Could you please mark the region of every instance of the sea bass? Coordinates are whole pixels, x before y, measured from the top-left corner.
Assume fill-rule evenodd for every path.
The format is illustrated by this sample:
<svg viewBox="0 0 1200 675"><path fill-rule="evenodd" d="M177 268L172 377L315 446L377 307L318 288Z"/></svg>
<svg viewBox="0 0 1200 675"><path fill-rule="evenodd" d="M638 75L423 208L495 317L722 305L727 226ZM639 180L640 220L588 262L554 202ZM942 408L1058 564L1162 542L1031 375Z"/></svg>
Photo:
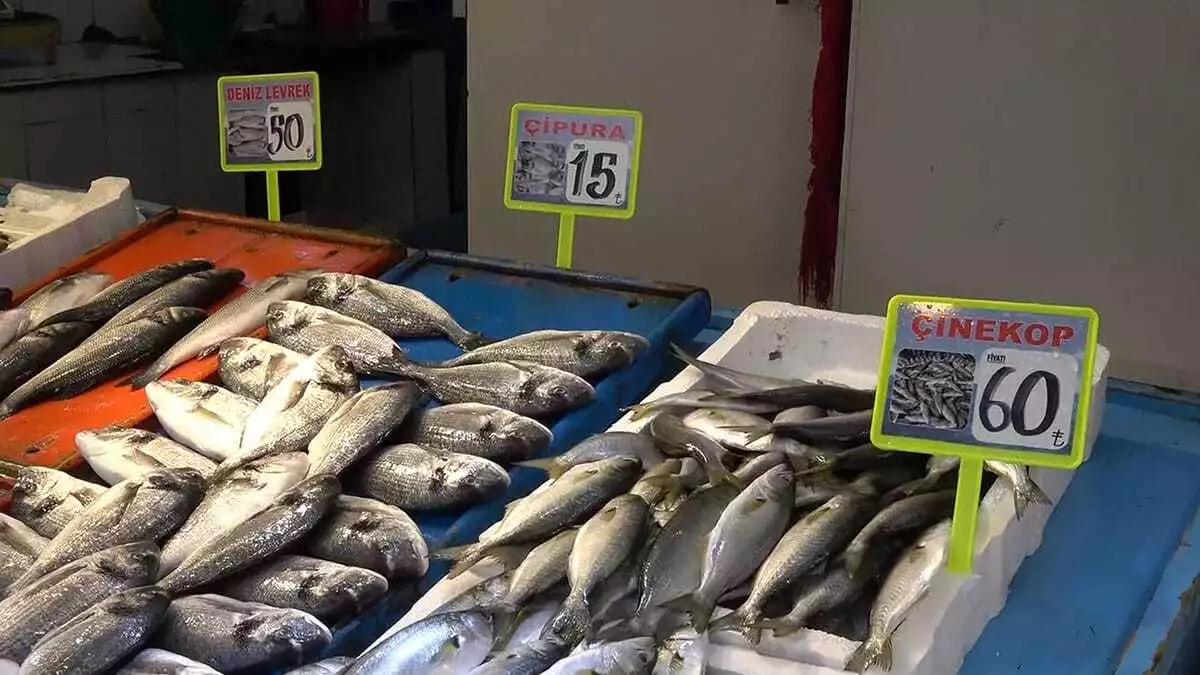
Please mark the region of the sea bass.
<svg viewBox="0 0 1200 675"><path fill-rule="evenodd" d="M0 348L4 348L33 328L29 318L29 311L21 308L0 311Z"/></svg>
<svg viewBox="0 0 1200 675"><path fill-rule="evenodd" d="M219 357L219 370L222 383L233 392L260 402L270 390L305 360L306 356L276 344L248 337L226 339L220 346Z"/></svg>
<svg viewBox="0 0 1200 675"><path fill-rule="evenodd" d="M83 321L98 326L106 322L125 308L156 289L189 274L213 268L213 262L202 259L191 259L173 262L133 275L107 286L84 304L53 314L38 325L46 325L68 321Z"/></svg>
<svg viewBox="0 0 1200 675"><path fill-rule="evenodd" d="M650 344L642 336L627 332L595 330L589 331L539 330L480 347L448 361L443 365L452 366L492 362L523 361L555 368L583 377L598 377L629 365Z"/></svg>
<svg viewBox="0 0 1200 675"><path fill-rule="evenodd" d="M308 299L313 303L374 326L393 338L405 338L444 336L466 351L486 342L481 334L464 329L446 310L419 291L357 275L342 273L328 273L314 278L308 282Z"/></svg>
<svg viewBox="0 0 1200 675"><path fill-rule="evenodd" d="M239 296L215 311L205 320L160 357L143 373L133 380L134 387L141 387L159 378L172 368L196 356L206 356L219 348L225 340L246 334L264 325L267 308L273 302L300 299L305 295L307 281L322 270L298 270L269 277L251 287Z"/></svg>
<svg viewBox="0 0 1200 675"><path fill-rule="evenodd" d="M11 393L0 405L0 420L33 403L50 398L62 398L76 395L108 380L153 358L203 319L205 312L196 308L171 307L112 329L105 340L76 348Z"/></svg>
<svg viewBox="0 0 1200 675"><path fill-rule="evenodd" d="M79 479L58 470L41 467L23 467L18 473L12 492L11 513L16 518L44 537L51 538L55 536L83 510L105 492L106 487Z"/></svg>
<svg viewBox="0 0 1200 675"><path fill-rule="evenodd" d="M281 555L220 584L216 590L222 595L238 600L303 611L327 623L356 615L382 596L388 589L387 579L381 575L371 571L314 558L294 555Z"/></svg>
<svg viewBox="0 0 1200 675"><path fill-rule="evenodd" d="M400 369L402 375L417 381L436 398L445 403L458 403L473 402L494 405L522 415L533 416L551 415L577 407L594 398L594 389L587 381L573 374L553 368L526 362L498 362L447 367L424 367L410 365Z"/></svg>
<svg viewBox="0 0 1200 675"><path fill-rule="evenodd" d="M0 598L3 598L9 585L21 576L49 541L13 517L0 512Z"/></svg>
<svg viewBox="0 0 1200 675"><path fill-rule="evenodd" d="M549 447L553 437L551 430L536 420L495 406L479 403L457 403L443 405L415 412L412 421L403 428L403 440L434 450L445 450L483 457L497 462L523 460L541 453Z"/></svg>
<svg viewBox="0 0 1200 675"><path fill-rule="evenodd" d="M169 439L149 431L112 426L107 428L82 431L76 434L75 443L79 452L100 478L111 485L163 468L193 468L206 478L217 466L211 460Z"/></svg>
<svg viewBox="0 0 1200 675"><path fill-rule="evenodd" d="M270 304L267 313L267 323L270 341L304 354L313 354L332 345L338 345L345 349L356 371L363 374L402 374L408 362L405 352L384 332L359 320L347 317L331 310L297 301L281 301Z"/></svg>
<svg viewBox="0 0 1200 675"><path fill-rule="evenodd" d="M21 336L0 351L0 398L5 397L17 388L78 346L94 330L90 324L79 322L65 322L36 329Z"/></svg>
<svg viewBox="0 0 1200 675"><path fill-rule="evenodd" d="M213 384L177 379L150 383L145 389L148 401L159 423L171 438L212 460L223 461L236 453L240 446L246 423L258 405L257 401L239 395Z"/></svg>
<svg viewBox="0 0 1200 675"><path fill-rule="evenodd" d="M371 499L343 495L337 498L333 511L304 542L302 548L305 553L319 558L374 571L389 579L424 576L429 567L429 550L417 524L402 509Z"/></svg>
<svg viewBox="0 0 1200 675"><path fill-rule="evenodd" d="M308 445L311 475L322 473L339 474L375 448L400 425L421 397L420 389L413 383L401 382L371 387L353 395L339 406Z"/></svg>
<svg viewBox="0 0 1200 675"><path fill-rule="evenodd" d="M381 448L355 469L351 482L357 492L400 508L420 510L446 508L473 504L499 496L508 488L510 480L508 474L502 467L487 459L453 452L429 450L413 444L401 444Z"/></svg>
<svg viewBox="0 0 1200 675"><path fill-rule="evenodd" d="M61 312L80 306L93 298L113 281L113 277L107 273L91 272L80 272L50 282L29 296L19 306L28 311L31 326L41 326L46 319Z"/></svg>

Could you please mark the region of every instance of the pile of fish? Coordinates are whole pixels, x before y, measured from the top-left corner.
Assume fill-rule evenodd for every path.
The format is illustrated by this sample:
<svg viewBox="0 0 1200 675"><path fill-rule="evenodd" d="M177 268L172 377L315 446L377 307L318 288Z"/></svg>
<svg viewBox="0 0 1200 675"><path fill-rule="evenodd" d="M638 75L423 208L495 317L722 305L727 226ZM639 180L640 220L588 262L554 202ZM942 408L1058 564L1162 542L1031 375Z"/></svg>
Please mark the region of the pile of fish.
<svg viewBox="0 0 1200 675"><path fill-rule="evenodd" d="M648 420L639 433L614 431L593 436L556 458L525 462L546 469L552 478L527 497L511 503L501 520L465 547L434 553L454 560L448 576L432 587L397 624L352 663L327 664L346 673L702 673L709 634L733 630L754 644L810 627L862 643L846 664L847 669L891 668L891 635L921 599L944 563L955 496L955 463L912 453L884 453L866 444L874 393L832 384L760 377L701 362L679 353L705 374L704 387L636 406L634 415ZM1032 502L1049 502L1023 466L989 464L1012 495L1019 514Z"/></svg>
<svg viewBox="0 0 1200 675"><path fill-rule="evenodd" d="M510 484L505 465L545 453L553 437L543 421L592 399L592 380L630 364L648 343L641 336L611 331L539 331L492 343L461 327L444 309L417 291L353 275L307 271L273 278L257 285L157 350L157 359L131 383L143 387L162 433L114 427L79 432L77 450L108 488L52 469L23 467L12 491L11 515L0 523L0 659L22 664L21 673L260 672L309 664L332 642L330 626L361 612L395 584L423 576L431 565L427 545L409 512L463 508L502 495ZM472 349L443 364L420 364L410 360L395 338L437 335ZM160 377L180 362L217 350L221 385ZM120 341L130 324L104 325L98 347ZM101 315L92 300L65 312L87 323ZM381 375L401 380L362 388L359 377ZM241 336L266 323L269 341ZM107 304L110 320L133 305Z"/></svg>

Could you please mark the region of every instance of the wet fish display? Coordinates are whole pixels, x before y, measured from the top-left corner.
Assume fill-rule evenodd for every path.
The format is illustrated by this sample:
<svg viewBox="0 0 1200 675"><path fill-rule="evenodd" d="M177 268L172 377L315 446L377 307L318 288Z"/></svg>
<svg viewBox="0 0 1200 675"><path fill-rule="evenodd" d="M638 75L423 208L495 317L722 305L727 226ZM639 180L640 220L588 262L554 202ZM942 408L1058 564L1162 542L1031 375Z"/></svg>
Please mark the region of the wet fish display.
<svg viewBox="0 0 1200 675"><path fill-rule="evenodd" d="M318 270L298 270L269 277L252 286L239 296L211 313L209 317L181 339L133 381L134 387L141 387L159 378L172 368L194 357L203 357L220 348L224 349L222 342L230 338L247 334L265 324L267 307L274 301L297 300L304 296L308 280L322 271ZM222 372L223 379L229 387L228 379Z"/></svg>
<svg viewBox="0 0 1200 675"><path fill-rule="evenodd" d="M201 259L189 259L165 264L130 276L105 287L84 304L57 312L41 322L38 326L69 321L82 321L98 326L108 321L124 309L148 294L169 283L190 274L214 268L212 261Z"/></svg>
<svg viewBox="0 0 1200 675"><path fill-rule="evenodd" d="M270 341L304 354L313 354L326 347L337 345L343 348L357 372L368 375L393 374L404 374L409 362L403 350L384 332L366 323L324 308L295 301L277 301L269 306L266 317Z"/></svg>
<svg viewBox="0 0 1200 675"><path fill-rule="evenodd" d="M428 548L417 524L402 509L371 499L343 495L338 497L332 512L303 543L303 551L315 557L377 572L390 580L406 577L419 577L425 574L430 564Z"/></svg>
<svg viewBox="0 0 1200 675"><path fill-rule="evenodd" d="M428 449L450 451L482 457L499 462L523 460L541 453L550 445L553 435L549 428L537 421L502 408L480 403L453 403L415 412L412 422L403 430L403 439Z"/></svg>
<svg viewBox="0 0 1200 675"><path fill-rule="evenodd" d="M224 461L239 449L246 423L258 402L212 384L178 379L151 383L145 389L147 399L159 423L170 437L187 447L215 461Z"/></svg>
<svg viewBox="0 0 1200 675"><path fill-rule="evenodd" d="M468 505L496 497L504 492L509 484L509 475L501 466L484 458L441 450L430 450L414 444L401 444L381 448L354 470L348 484L357 492L400 508L420 510L445 508Z"/></svg>
<svg viewBox="0 0 1200 675"><path fill-rule="evenodd" d="M393 338L404 338L444 336L463 349L470 350L486 342L482 334L466 330L442 307L417 290L357 275L341 273L328 273L312 278L308 284L308 299L315 304L374 326Z"/></svg>
<svg viewBox="0 0 1200 675"><path fill-rule="evenodd" d="M338 474L373 450L402 423L421 396L420 389L408 381L367 388L345 400L333 413L308 445L310 461L310 475L322 473Z"/></svg>
<svg viewBox="0 0 1200 675"><path fill-rule="evenodd" d="M12 501L10 507L13 516L44 537L51 538L55 536L83 510L105 492L104 486L82 480L60 471L42 467L23 467L18 473L11 495Z"/></svg>
<svg viewBox="0 0 1200 675"><path fill-rule="evenodd" d="M219 347L219 370L222 383L233 392L260 402L270 390L305 360L307 356L270 342L247 337L227 339Z"/></svg>
<svg viewBox="0 0 1200 675"><path fill-rule="evenodd" d="M0 397L5 397L34 376L77 347L95 329L89 324L78 322L64 322L39 328L20 336L0 350Z"/></svg>
<svg viewBox="0 0 1200 675"><path fill-rule="evenodd" d="M540 330L476 348L443 364L453 366L493 362L520 361L534 363L555 368L583 377L599 376L629 365L649 344L644 337L630 333L614 331L578 331Z"/></svg>
<svg viewBox="0 0 1200 675"><path fill-rule="evenodd" d="M238 600L303 611L327 623L357 614L384 594L388 588L387 578L372 571L314 558L294 555L281 555L220 584L216 589L222 595Z"/></svg>
<svg viewBox="0 0 1200 675"><path fill-rule="evenodd" d="M417 381L436 398L444 403L483 403L500 407L522 415L534 417L559 413L579 406L593 399L595 391L587 381L573 374L554 368L526 362L496 362L446 367L420 367L412 364L401 368L401 374Z"/></svg>
<svg viewBox="0 0 1200 675"><path fill-rule="evenodd" d="M28 312L28 317L31 327L41 326L49 317L85 304L113 282L112 276L105 273L85 271L63 277L48 283L27 297L19 306Z"/></svg>
<svg viewBox="0 0 1200 675"><path fill-rule="evenodd" d="M149 431L116 427L83 431L76 434L75 443L80 454L100 478L111 485L164 468L189 468L197 470L205 478L217 467L215 463L201 455L169 439Z"/></svg>

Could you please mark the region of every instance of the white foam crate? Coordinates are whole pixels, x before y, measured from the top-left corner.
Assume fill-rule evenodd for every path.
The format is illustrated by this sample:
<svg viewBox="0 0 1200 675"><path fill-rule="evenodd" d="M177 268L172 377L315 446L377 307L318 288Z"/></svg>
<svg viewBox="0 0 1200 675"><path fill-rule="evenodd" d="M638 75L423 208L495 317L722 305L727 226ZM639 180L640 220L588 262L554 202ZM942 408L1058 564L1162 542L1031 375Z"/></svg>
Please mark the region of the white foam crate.
<svg viewBox="0 0 1200 675"><path fill-rule="evenodd" d="M134 204L130 180L118 177L105 177L93 181L87 193L17 184L10 190L6 207L0 207L0 230L14 240L5 251L0 252L0 286L20 290L93 248L110 240L138 224L140 217Z"/></svg>
<svg viewBox="0 0 1200 675"><path fill-rule="evenodd" d="M1053 507L1031 505L1021 520L1016 519L1010 490L997 480L982 501L977 531L974 575L966 579L943 572L934 582L929 594L913 609L893 638L894 662L890 675L952 675L991 619L1002 610L1009 585L1022 561L1038 548ZM778 302L758 302L746 308L725 333L701 355L702 360L762 375L830 380L856 387L873 388L876 383L884 324L883 317L825 311ZM708 654L709 672L720 674L845 675L844 664L859 643L815 630L803 630L779 640L767 633L756 649L734 632L713 632ZM1105 401L1108 349L1098 347L1093 374L1094 388L1087 441L1088 455L1099 431ZM1074 472L1033 468L1030 473L1056 505L1068 486ZM693 388L702 375L690 366L647 396L646 401ZM636 431L647 421L634 422L627 414L610 429Z"/></svg>

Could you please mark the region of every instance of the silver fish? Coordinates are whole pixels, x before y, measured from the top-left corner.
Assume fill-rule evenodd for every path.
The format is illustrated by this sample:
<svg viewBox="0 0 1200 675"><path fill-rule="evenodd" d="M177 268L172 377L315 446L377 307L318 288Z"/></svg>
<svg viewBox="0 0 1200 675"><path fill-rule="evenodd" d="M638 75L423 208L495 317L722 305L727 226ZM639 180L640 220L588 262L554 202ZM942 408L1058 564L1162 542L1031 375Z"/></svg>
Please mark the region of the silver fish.
<svg viewBox="0 0 1200 675"><path fill-rule="evenodd" d="M649 507L639 496L625 494L614 498L581 526L568 560L567 577L571 589L559 612L549 623L544 634L562 637L566 642L573 642L591 632L591 616L588 599L593 590L612 574L641 542L648 521Z"/></svg>
<svg viewBox="0 0 1200 675"><path fill-rule="evenodd" d="M215 475L219 477L248 462L271 454L303 450L342 403L358 392L358 382L346 353L339 346L330 346L316 352L272 389L247 420L238 453L220 464Z"/></svg>
<svg viewBox="0 0 1200 675"><path fill-rule="evenodd" d="M83 510L106 491L104 486L81 480L58 470L41 467L23 467L18 474L11 493L12 501L10 507L12 515L41 535L50 538L55 536Z"/></svg>
<svg viewBox="0 0 1200 675"><path fill-rule="evenodd" d="M725 592L737 586L754 574L778 542L789 522L794 498L794 480L791 467L777 466L756 479L728 505L707 537L700 583L694 592L668 604L669 608L685 609L691 613L693 625L700 631L706 628L717 601Z"/></svg>
<svg viewBox="0 0 1200 675"><path fill-rule="evenodd" d="M419 389L414 383L402 382L376 386L363 390L347 399L335 410L308 445L310 460L310 475L321 473L339 474L374 449L402 423L422 395Z"/></svg>
<svg viewBox="0 0 1200 675"><path fill-rule="evenodd" d="M770 629L777 638L791 634L818 621L820 616L831 613L844 614L855 607L846 607L851 603L858 605L856 601L878 574L885 571L896 559L899 549L890 541L871 549L853 576L844 565L835 564L825 574L811 576L801 581L797 590L793 607L785 614L779 617L764 619L753 625L754 630Z"/></svg>
<svg viewBox="0 0 1200 675"><path fill-rule="evenodd" d="M435 397L445 403L473 402L494 405L522 415L532 416L549 415L572 409L590 401L594 396L594 388L585 380L572 374L553 368L520 361L476 364L448 367L421 367L414 365L406 366L401 374L417 381Z"/></svg>
<svg viewBox="0 0 1200 675"><path fill-rule="evenodd" d="M159 423L171 438L205 456L217 461L225 460L239 449L246 423L257 406L257 402L213 384L178 379L150 383L145 389L148 401Z"/></svg>
<svg viewBox="0 0 1200 675"><path fill-rule="evenodd" d="M734 472L735 476L746 484L748 484L771 468L788 462L788 457L784 452L774 451L759 455L746 461Z"/></svg>
<svg viewBox="0 0 1200 675"><path fill-rule="evenodd" d="M251 462L225 478L210 485L205 497L182 526L163 546L161 570L164 575L172 571L206 542L223 536L239 525L271 506L276 500L302 480L307 471L308 459L304 453L283 453Z"/></svg>
<svg viewBox="0 0 1200 675"><path fill-rule="evenodd" d="M100 478L111 485L160 469L169 468L193 468L206 478L217 466L211 460L171 440L157 434L140 429L129 429L115 426L101 429L81 431L75 436L75 443L79 452Z"/></svg>
<svg viewBox="0 0 1200 675"><path fill-rule="evenodd" d="M952 515L957 490L951 489L937 492L918 495L892 503L874 516L860 531L849 544L843 554L846 568L852 575L857 573L870 548L881 538L924 529Z"/></svg>
<svg viewBox="0 0 1200 675"><path fill-rule="evenodd" d="M642 336L627 332L595 330L589 331L539 330L476 348L448 361L442 365L453 366L492 362L523 361L555 368L583 377L601 376L629 365L650 344Z"/></svg>
<svg viewBox="0 0 1200 675"><path fill-rule="evenodd" d="M533 460L517 463L521 465L544 469L548 472L551 478L556 478L572 467L581 464L617 456L628 456L638 458L646 469L651 469L666 459L657 448L652 438L644 434L616 431L600 433L590 436L563 453L551 458Z"/></svg>
<svg viewBox="0 0 1200 675"><path fill-rule="evenodd" d="M701 408L685 414L681 419L684 425L702 433L728 447L739 449L745 449L751 446L755 441L760 439L761 433L753 429L757 426L769 431L770 423L758 416L748 413L712 408Z"/></svg>
<svg viewBox="0 0 1200 675"><path fill-rule="evenodd" d="M342 273L329 273L313 278L308 284L308 298L311 302L372 325L394 338L445 336L462 349L473 349L486 341L481 334L463 329L445 309L417 290L357 275Z"/></svg>
<svg viewBox="0 0 1200 675"><path fill-rule="evenodd" d="M81 393L149 360L165 349L204 317L204 310L173 306L108 331L106 340L77 347L8 395L0 405L0 420L33 403L49 398L65 398Z"/></svg>
<svg viewBox="0 0 1200 675"><path fill-rule="evenodd" d="M90 324L79 322L65 322L36 329L21 336L0 350L0 397L5 397L21 385L79 345L94 330Z"/></svg>
<svg viewBox="0 0 1200 675"><path fill-rule="evenodd" d="M515 612L532 596L548 589L566 578L568 563L579 529L568 529L554 536L531 550L528 556L514 572L511 582L507 587L500 601L501 605L510 612Z"/></svg>
<svg viewBox="0 0 1200 675"><path fill-rule="evenodd" d="M565 656L570 650L568 645L553 637L544 637L498 655L489 661L469 671L466 675L538 675Z"/></svg>
<svg viewBox="0 0 1200 675"><path fill-rule="evenodd" d="M725 482L731 482L736 485L741 485L740 480L725 467L726 451L718 441L685 425L681 419L665 412L655 417L649 425L649 432L664 448L669 447L680 449L692 456L704 466L708 474L709 480L713 485Z"/></svg>
<svg viewBox="0 0 1200 675"><path fill-rule="evenodd" d="M30 322L28 310L21 308L0 311L0 348L6 347L34 327Z"/></svg>
<svg viewBox="0 0 1200 675"><path fill-rule="evenodd" d="M769 404L733 400L721 398L718 390L704 389L693 389L662 396L624 409L631 412L630 419L636 421L662 411L685 411L700 408L716 408L756 414L771 412L776 408Z"/></svg>
<svg viewBox="0 0 1200 675"><path fill-rule="evenodd" d="M389 579L424 576L429 566L429 550L417 524L402 510L376 500L342 495L337 500L333 511L304 542L303 551L312 556L374 571Z"/></svg>
<svg viewBox="0 0 1200 675"><path fill-rule="evenodd" d="M222 383L233 392L260 402L270 390L305 360L306 356L272 343L248 337L226 339L220 346L219 357L219 371Z"/></svg>
<svg viewBox="0 0 1200 675"><path fill-rule="evenodd" d="M694 367L702 373L707 381L717 388L744 391L755 391L805 383L805 380L773 377L754 374L703 361L689 354L676 344L671 344L670 349L674 355L688 365Z"/></svg>
<svg viewBox="0 0 1200 675"><path fill-rule="evenodd" d="M592 673L599 675L629 675L648 674L656 661L657 653L654 639L650 637L636 637L616 642L600 644L562 659L545 671L545 675L576 675L581 672Z"/></svg>
<svg viewBox="0 0 1200 675"><path fill-rule="evenodd" d="M755 576L748 598L736 611L719 619L712 624L712 629L744 629L762 619L763 607L770 598L785 591L804 575L825 562L831 555L846 545L875 512L877 499L875 495L849 491L837 495L797 522L784 534L764 561Z"/></svg>
<svg viewBox="0 0 1200 675"><path fill-rule="evenodd" d="M545 451L554 438L550 429L535 420L495 406L479 403L457 403L443 405L416 412L412 422L404 431L403 440L431 449L452 451L483 457L497 462L527 459Z"/></svg>
<svg viewBox="0 0 1200 675"><path fill-rule="evenodd" d="M802 406L784 409L775 415L772 421L776 423L786 424L793 423L802 423L826 416L826 411L819 407L812 405Z"/></svg>
<svg viewBox="0 0 1200 675"><path fill-rule="evenodd" d="M141 651L122 668L116 671L116 675L220 675L219 672L202 663L175 653L155 648L149 648Z"/></svg>
<svg viewBox="0 0 1200 675"><path fill-rule="evenodd" d="M388 589L387 579L380 574L367 570L309 557L293 555L280 555L219 585L216 590L222 595L239 600L304 611L327 623L358 614L382 596Z"/></svg>
<svg viewBox="0 0 1200 675"><path fill-rule="evenodd" d="M36 642L49 632L113 593L151 583L157 574L158 548L148 542L137 542L103 550L59 568L10 595L0 602L0 659L22 661Z"/></svg>
<svg viewBox="0 0 1200 675"><path fill-rule="evenodd" d="M166 591L155 586L147 586L117 593L91 607L44 637L34 648L20 668L23 675L60 675L64 673L102 673L116 665L129 655L138 651L150 638L161 622L170 603L170 597Z"/></svg>
<svg viewBox="0 0 1200 675"><path fill-rule="evenodd" d="M79 306L94 298L99 292L112 283L113 277L107 273L91 272L80 272L50 282L29 296L19 306L28 311L30 326L41 326L48 317Z"/></svg>
<svg viewBox="0 0 1200 675"><path fill-rule="evenodd" d="M189 274L213 268L213 262L202 259L190 259L165 264L120 280L104 288L85 303L56 313L43 320L38 326L69 321L84 321L98 326L106 322L123 309L160 287Z"/></svg>
<svg viewBox="0 0 1200 675"><path fill-rule="evenodd" d="M481 664L492 649L494 638L492 623L488 615L475 611L437 614L407 626L362 654L344 675L372 675L376 673L464 673Z"/></svg>
<svg viewBox="0 0 1200 675"><path fill-rule="evenodd" d="M869 433L872 411L868 409L858 412L814 419L802 422L781 422L772 423L771 428L775 434L793 438L803 443L820 447L851 448L867 442L869 438Z"/></svg>
<svg viewBox="0 0 1200 675"><path fill-rule="evenodd" d="M353 664L354 659L350 657L332 657L291 670L286 672L285 675L339 675Z"/></svg>
<svg viewBox="0 0 1200 675"><path fill-rule="evenodd" d="M154 646L200 661L221 672L247 670L266 671L273 668L298 666L325 648L333 640L330 631L321 621L307 613L292 609L279 609L257 603L248 603L213 594L202 594L177 598L171 602L161 626L153 641Z"/></svg>
<svg viewBox="0 0 1200 675"><path fill-rule="evenodd" d="M461 554L452 575L476 562L494 548L506 545L539 540L564 528L577 524L593 515L611 499L632 487L640 473L641 461L628 457L616 457L573 467L560 477L546 484L508 510L502 519L485 539L482 534L478 543L467 547Z"/></svg>
<svg viewBox="0 0 1200 675"><path fill-rule="evenodd" d="M312 354L331 345L342 346L357 371L363 374L403 374L408 364L407 356L394 340L382 331L365 323L330 310L296 301L272 302L267 311L267 323L270 341L304 354Z"/></svg>
<svg viewBox="0 0 1200 675"><path fill-rule="evenodd" d="M502 467L487 459L453 452L429 450L413 444L401 444L381 448L357 467L350 482L362 494L403 509L421 510L446 508L473 504L499 496L508 488L510 480L508 474Z"/></svg>
<svg viewBox="0 0 1200 675"><path fill-rule="evenodd" d="M147 648L140 652L122 668L116 671L116 675L220 675L220 673L205 664L175 653L155 648Z"/></svg>
<svg viewBox="0 0 1200 675"><path fill-rule="evenodd" d="M13 517L0 512L0 598L3 598L9 585L21 576L49 541Z"/></svg>
<svg viewBox="0 0 1200 675"><path fill-rule="evenodd" d="M10 587L16 590L68 563L113 546L140 541L157 541L164 538L184 522L203 495L203 477L193 469L179 468L157 470L122 482L112 487L81 512L45 547L28 571Z"/></svg>
<svg viewBox="0 0 1200 675"><path fill-rule="evenodd" d="M907 614L927 592L933 580L942 569L949 541L951 521L945 520L925 531L916 542L902 554L899 561L887 576L871 610L869 636L848 659L845 669L861 673L873 666L889 671L892 664L891 634L896 630Z"/></svg>
<svg viewBox="0 0 1200 675"><path fill-rule="evenodd" d="M307 280L322 272L318 270L297 270L268 277L248 289L239 296L215 311L203 322L181 339L133 381L134 387L141 387L159 378L172 368L194 357L204 357L221 347L224 340L249 333L264 325L267 308L273 302L287 300L299 300L305 295Z"/></svg>
<svg viewBox="0 0 1200 675"><path fill-rule="evenodd" d="M1015 512L1018 520L1023 516L1029 504L1051 505L1052 501L1030 476L1028 467L1007 462L989 461L985 462L985 468L1001 477L1012 489Z"/></svg>
<svg viewBox="0 0 1200 675"><path fill-rule="evenodd" d="M523 646L537 641L546 625L557 612L561 606L561 601L556 599L550 599L523 607L511 630L511 634L502 647L505 652L511 652ZM497 648L501 647L498 643Z"/></svg>
<svg viewBox="0 0 1200 675"><path fill-rule="evenodd" d="M174 570L159 581L159 585L175 593L198 587L248 568L271 557L307 535L331 509L340 489L337 479L332 476L324 475L305 479L277 498L270 507L197 548Z"/></svg>

